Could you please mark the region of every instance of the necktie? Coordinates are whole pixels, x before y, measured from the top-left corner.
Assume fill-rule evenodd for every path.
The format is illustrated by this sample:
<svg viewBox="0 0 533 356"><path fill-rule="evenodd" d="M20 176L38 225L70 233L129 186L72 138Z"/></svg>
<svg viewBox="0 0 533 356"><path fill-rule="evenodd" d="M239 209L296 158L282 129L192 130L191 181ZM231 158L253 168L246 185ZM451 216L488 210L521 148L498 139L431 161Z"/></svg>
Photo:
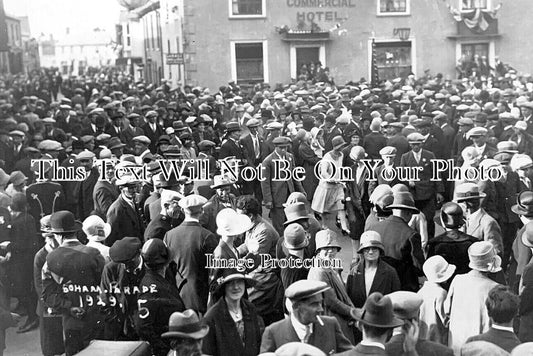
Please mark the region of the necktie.
<svg viewBox="0 0 533 356"><path fill-rule="evenodd" d="M305 343L309 343L309 341L311 334L311 330L309 325L306 325L305 328L306 328L305 335L303 341Z"/></svg>
<svg viewBox="0 0 533 356"><path fill-rule="evenodd" d="M254 150L256 159L257 158L259 158L260 151L259 144L257 136L252 136L253 138Z"/></svg>

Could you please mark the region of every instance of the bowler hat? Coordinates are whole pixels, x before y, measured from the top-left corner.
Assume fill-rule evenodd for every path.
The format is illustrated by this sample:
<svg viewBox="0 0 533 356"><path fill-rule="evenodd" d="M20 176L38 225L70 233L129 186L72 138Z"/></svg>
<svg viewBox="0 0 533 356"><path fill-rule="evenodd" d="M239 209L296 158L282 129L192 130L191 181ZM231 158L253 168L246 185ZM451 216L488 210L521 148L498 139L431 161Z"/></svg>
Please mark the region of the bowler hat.
<svg viewBox="0 0 533 356"><path fill-rule="evenodd" d="M472 183L468 182L462 184L458 186L455 192L455 201L458 202L481 199L487 195L484 193L479 191L479 185Z"/></svg>
<svg viewBox="0 0 533 356"><path fill-rule="evenodd" d="M50 232L55 233L69 233L79 231L82 227L82 223L76 220L73 213L69 211L63 210L64 211L59 211L52 214L50 219L50 223L51 227Z"/></svg>
<svg viewBox="0 0 533 356"><path fill-rule="evenodd" d="M456 270L456 266L447 262L441 255L435 255L428 258L423 265L423 271L429 282L441 283L446 281L452 277Z"/></svg>
<svg viewBox="0 0 533 356"><path fill-rule="evenodd" d="M397 291L387 295L391 300L393 307L393 312L396 317L400 319L413 319L418 317L419 313L419 309L423 302L423 298L414 292L408 291Z"/></svg>
<svg viewBox="0 0 533 356"><path fill-rule="evenodd" d="M182 312L174 312L170 317L168 331L161 335L162 338L181 338L194 339L198 340L203 338L209 333L209 326L203 324L194 310L189 309Z"/></svg>
<svg viewBox="0 0 533 356"><path fill-rule="evenodd" d="M492 243L488 241L480 241L472 244L468 249L469 261L470 259L469 267L474 270L493 273L501 271L501 258L497 254L495 249Z"/></svg>
<svg viewBox="0 0 533 356"><path fill-rule="evenodd" d="M359 248L357 252L362 253L364 249L371 247L375 247L380 249L383 255L385 253L384 249L384 245L383 245L381 236L378 232L370 230L367 230L361 235L360 240L360 244Z"/></svg>
<svg viewBox="0 0 533 356"><path fill-rule="evenodd" d="M393 195L394 199L392 204L387 207L389 209L396 209L407 210L411 211L415 213L418 213L419 211L415 206L414 200L412 194L408 192L400 192Z"/></svg>
<svg viewBox="0 0 533 356"><path fill-rule="evenodd" d="M527 190L520 193L517 198L517 204L513 205L511 209L514 213L528 217L533 217L533 192Z"/></svg>
<svg viewBox="0 0 533 356"><path fill-rule="evenodd" d="M369 295L362 309L356 311L355 319L365 325L382 328L392 328L400 326L405 323L401 320L396 318L393 313L393 308L391 300L388 296L383 296L380 292L375 292Z"/></svg>
<svg viewBox="0 0 533 356"><path fill-rule="evenodd" d="M294 223L287 226L284 231L283 235L284 239L283 244L288 249L295 250L299 250L303 249L308 246L309 242L307 238L306 233L302 226L299 224Z"/></svg>
<svg viewBox="0 0 533 356"><path fill-rule="evenodd" d="M146 241L143 246L141 250L141 254L145 262L149 265L153 264L156 265L161 265L165 264L171 260L170 252L167 246L163 240L157 238L153 238Z"/></svg>
<svg viewBox="0 0 533 356"><path fill-rule="evenodd" d="M306 279L297 281L288 286L285 291L285 296L292 301L304 300L316 295L323 293L331 288L328 284L322 281L310 280Z"/></svg>
<svg viewBox="0 0 533 356"><path fill-rule="evenodd" d="M291 204L286 206L284 210L287 220L284 224L285 226L303 219L307 220L310 218L309 217L305 203L299 202L297 203Z"/></svg>
<svg viewBox="0 0 533 356"><path fill-rule="evenodd" d="M445 227L455 229L453 228L458 228L463 225L464 222L463 211L459 204L452 202L446 202L442 207L440 215L442 222Z"/></svg>
<svg viewBox="0 0 533 356"><path fill-rule="evenodd" d="M315 237L316 245L316 252L323 248L332 247L337 248L339 252L341 248L341 247L337 239L337 234L333 231L329 229L324 229L326 230L321 230L317 232Z"/></svg>
<svg viewBox="0 0 533 356"><path fill-rule="evenodd" d="M119 263L123 263L128 261L134 258L140 252L142 244L138 237L125 237L120 240L115 241L109 250L109 254L110 258L113 262Z"/></svg>

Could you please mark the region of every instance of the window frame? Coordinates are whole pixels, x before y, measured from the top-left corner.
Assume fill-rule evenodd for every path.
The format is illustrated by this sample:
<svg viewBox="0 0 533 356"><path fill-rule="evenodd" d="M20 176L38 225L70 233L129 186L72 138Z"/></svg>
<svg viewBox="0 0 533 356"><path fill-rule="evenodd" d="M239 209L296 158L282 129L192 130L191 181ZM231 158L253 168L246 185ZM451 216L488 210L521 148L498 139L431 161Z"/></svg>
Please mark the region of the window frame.
<svg viewBox="0 0 533 356"><path fill-rule="evenodd" d="M474 11L477 9L475 8L467 8L463 7L463 0L459 0L459 11L462 12L469 12ZM493 7L492 6L491 0L486 0L486 7L480 9L483 10L489 10ZM473 1L477 1L475 0L470 0Z"/></svg>
<svg viewBox="0 0 533 356"><path fill-rule="evenodd" d="M411 70L417 78L417 61L416 52L417 54L416 47L416 38L411 37L406 41L402 41L396 38L390 39L375 39L375 44L392 43L399 43L410 42L411 46ZM367 61L368 65L368 78L372 78L372 64L373 66L372 57L372 39L368 39L368 57Z"/></svg>
<svg viewBox="0 0 533 356"><path fill-rule="evenodd" d="M231 73L231 77L233 81L238 82L237 73L236 45L241 44L255 44L262 43L263 57L263 83L269 83L269 74L268 69L269 71L268 54L268 40L236 40L234 41L230 41L230 53Z"/></svg>
<svg viewBox="0 0 533 356"><path fill-rule="evenodd" d="M376 3L376 13L378 17L400 16L410 16L411 14L411 0L405 0L406 2L406 11L404 12L381 12L381 1L385 1L383 0L377 0Z"/></svg>
<svg viewBox="0 0 533 356"><path fill-rule="evenodd" d="M242 14L244 15L237 14L233 14L233 1L235 0L228 0L228 4L229 18L232 19L253 19L266 18L266 0L261 0L262 6L262 10L260 15L256 15Z"/></svg>

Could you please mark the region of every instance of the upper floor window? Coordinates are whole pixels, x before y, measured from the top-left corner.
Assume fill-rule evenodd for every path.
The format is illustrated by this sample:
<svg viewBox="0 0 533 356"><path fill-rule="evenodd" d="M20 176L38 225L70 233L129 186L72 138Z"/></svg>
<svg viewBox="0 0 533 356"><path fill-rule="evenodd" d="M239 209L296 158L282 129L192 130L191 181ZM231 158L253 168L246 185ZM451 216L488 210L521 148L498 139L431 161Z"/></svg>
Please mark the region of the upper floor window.
<svg viewBox="0 0 533 356"><path fill-rule="evenodd" d="M378 0L378 15L386 16L395 15L408 15L410 12L410 0Z"/></svg>
<svg viewBox="0 0 533 356"><path fill-rule="evenodd" d="M461 10L465 11L469 10L482 9L487 9L488 7L488 0L461 0Z"/></svg>
<svg viewBox="0 0 533 356"><path fill-rule="evenodd" d="M264 17L265 13L265 0L230 0L230 17Z"/></svg>

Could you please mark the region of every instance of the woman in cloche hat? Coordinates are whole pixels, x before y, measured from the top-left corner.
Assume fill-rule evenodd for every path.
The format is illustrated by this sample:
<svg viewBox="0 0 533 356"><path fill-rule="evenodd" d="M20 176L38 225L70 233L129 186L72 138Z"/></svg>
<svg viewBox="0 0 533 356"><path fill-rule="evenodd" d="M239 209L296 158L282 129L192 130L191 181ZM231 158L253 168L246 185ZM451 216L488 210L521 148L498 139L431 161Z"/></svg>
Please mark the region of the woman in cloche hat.
<svg viewBox="0 0 533 356"><path fill-rule="evenodd" d="M224 269L222 276L215 281L214 296L218 301L206 313L204 321L210 329L204 340L202 351L207 355L228 356L238 355L253 356L259 354L261 342L261 330L263 326L262 320L253 304L246 299L246 289L256 283L252 278L234 269Z"/></svg>

